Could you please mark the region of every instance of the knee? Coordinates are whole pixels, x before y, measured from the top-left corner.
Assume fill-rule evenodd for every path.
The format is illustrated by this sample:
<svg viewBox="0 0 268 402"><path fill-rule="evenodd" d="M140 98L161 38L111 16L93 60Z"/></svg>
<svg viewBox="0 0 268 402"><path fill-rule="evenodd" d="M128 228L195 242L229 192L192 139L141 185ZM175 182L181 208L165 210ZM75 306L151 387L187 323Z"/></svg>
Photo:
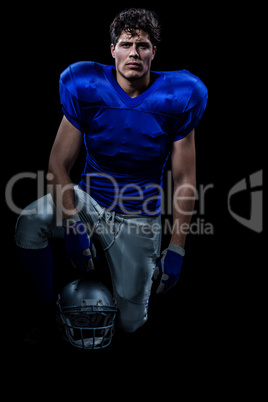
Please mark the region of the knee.
<svg viewBox="0 0 268 402"><path fill-rule="evenodd" d="M147 320L147 316L143 318L138 320L120 320L119 322L119 326L122 331L126 333L132 333L136 331L142 326L144 325Z"/></svg>
<svg viewBox="0 0 268 402"><path fill-rule="evenodd" d="M126 300L121 299L118 304L119 310L118 321L118 325L121 329L123 331L127 333L133 333L139 328L144 325L147 320L148 315L147 314L148 307L147 304L138 304L132 303Z"/></svg>
<svg viewBox="0 0 268 402"><path fill-rule="evenodd" d="M34 208L36 203L32 203L22 211L17 220L15 231L15 241L17 245L23 248L27 248L36 249L44 247L48 244L48 216L45 214L39 214Z"/></svg>

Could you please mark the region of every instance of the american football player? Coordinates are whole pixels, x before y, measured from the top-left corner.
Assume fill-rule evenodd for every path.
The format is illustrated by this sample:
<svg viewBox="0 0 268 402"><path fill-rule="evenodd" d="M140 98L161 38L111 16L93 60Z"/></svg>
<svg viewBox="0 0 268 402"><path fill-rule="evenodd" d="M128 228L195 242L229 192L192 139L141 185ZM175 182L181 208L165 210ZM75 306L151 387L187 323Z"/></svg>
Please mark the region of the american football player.
<svg viewBox="0 0 268 402"><path fill-rule="evenodd" d="M35 284L40 302L50 305L53 298L53 261L49 241L53 237L64 237L67 254L74 267L90 273L94 266L95 248L93 239L98 239L106 255L112 279L113 292L119 311L118 324L125 332L134 332L146 322L148 304L153 280L160 279L157 293L165 292L174 286L179 278L185 252L186 231L181 229L189 225L194 207L195 171L195 130L205 110L207 101L207 89L200 79L188 71L153 71L151 67L160 39L160 27L155 13L144 9L127 9L116 16L110 27L111 41L111 53L115 65L104 65L94 61L85 61L74 63L64 70L60 77L60 93L63 115L51 152L47 177L50 189L50 193L29 205L18 218L15 237L23 267L27 270ZM161 249L161 197L163 182L163 172L170 155L174 185L173 208L173 229L169 245L162 253L160 261L156 264ZM70 172L79 154L83 141L86 148L85 166L78 186L72 183Z"/></svg>

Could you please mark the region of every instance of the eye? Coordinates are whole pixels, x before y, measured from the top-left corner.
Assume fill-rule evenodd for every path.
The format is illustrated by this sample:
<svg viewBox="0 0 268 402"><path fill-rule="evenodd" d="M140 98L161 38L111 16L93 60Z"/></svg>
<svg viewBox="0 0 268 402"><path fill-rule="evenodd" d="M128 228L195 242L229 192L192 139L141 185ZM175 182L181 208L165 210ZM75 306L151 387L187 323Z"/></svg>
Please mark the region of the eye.
<svg viewBox="0 0 268 402"><path fill-rule="evenodd" d="M140 44L139 46L142 50L146 50L149 49L149 45L145 44Z"/></svg>

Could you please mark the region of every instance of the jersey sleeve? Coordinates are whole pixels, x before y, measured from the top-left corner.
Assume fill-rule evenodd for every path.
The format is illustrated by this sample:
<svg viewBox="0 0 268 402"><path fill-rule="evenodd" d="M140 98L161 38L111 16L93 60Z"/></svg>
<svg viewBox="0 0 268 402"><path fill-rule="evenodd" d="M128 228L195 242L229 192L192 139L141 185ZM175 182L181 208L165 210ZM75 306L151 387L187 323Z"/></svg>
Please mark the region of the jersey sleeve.
<svg viewBox="0 0 268 402"><path fill-rule="evenodd" d="M177 141L183 138L191 132L198 124L205 110L207 104L208 94L206 86L198 78L193 90L188 103L181 117L177 122L175 126L175 133L173 141Z"/></svg>
<svg viewBox="0 0 268 402"><path fill-rule="evenodd" d="M72 65L63 71L60 77L59 87L60 97L63 112L66 117L77 129L83 133L86 129L87 123L86 109L83 101L79 99L78 93L79 91L78 85L75 81L74 76Z"/></svg>

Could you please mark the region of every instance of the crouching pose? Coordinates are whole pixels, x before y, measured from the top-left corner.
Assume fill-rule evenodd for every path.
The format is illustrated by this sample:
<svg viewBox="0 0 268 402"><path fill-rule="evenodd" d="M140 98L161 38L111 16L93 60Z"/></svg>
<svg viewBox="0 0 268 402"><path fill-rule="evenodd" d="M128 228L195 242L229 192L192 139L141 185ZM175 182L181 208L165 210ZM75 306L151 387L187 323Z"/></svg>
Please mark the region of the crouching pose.
<svg viewBox="0 0 268 402"><path fill-rule="evenodd" d="M77 269L88 271L93 270L95 253L94 238L98 239L106 255L113 285L113 296L116 300L118 309L118 323L126 332L132 332L144 324L147 318L147 308L153 279L161 278L157 293L166 291L175 285L179 277L185 251L185 230L180 230L181 226L189 225L194 205L195 173L195 129L205 109L207 100L207 89L198 77L185 70L164 72L151 70L151 64L156 54L160 30L157 17L153 12L142 9L129 9L122 12L115 18L110 27L111 41L111 54L115 61L115 66L103 65L93 61L75 63L62 72L60 79L60 93L63 116L49 159L48 182L52 192L28 206L18 218L15 237L22 263L34 281L40 301L49 304L53 297L52 272L53 262L49 242L52 237L63 237L68 257ZM161 240L161 196L163 173L169 154L171 158L172 175L174 182L173 215L173 230L168 248L164 250L157 266L156 259L160 256ZM78 156L83 140L87 151L84 170L78 185L73 185L70 178L70 172Z"/></svg>

